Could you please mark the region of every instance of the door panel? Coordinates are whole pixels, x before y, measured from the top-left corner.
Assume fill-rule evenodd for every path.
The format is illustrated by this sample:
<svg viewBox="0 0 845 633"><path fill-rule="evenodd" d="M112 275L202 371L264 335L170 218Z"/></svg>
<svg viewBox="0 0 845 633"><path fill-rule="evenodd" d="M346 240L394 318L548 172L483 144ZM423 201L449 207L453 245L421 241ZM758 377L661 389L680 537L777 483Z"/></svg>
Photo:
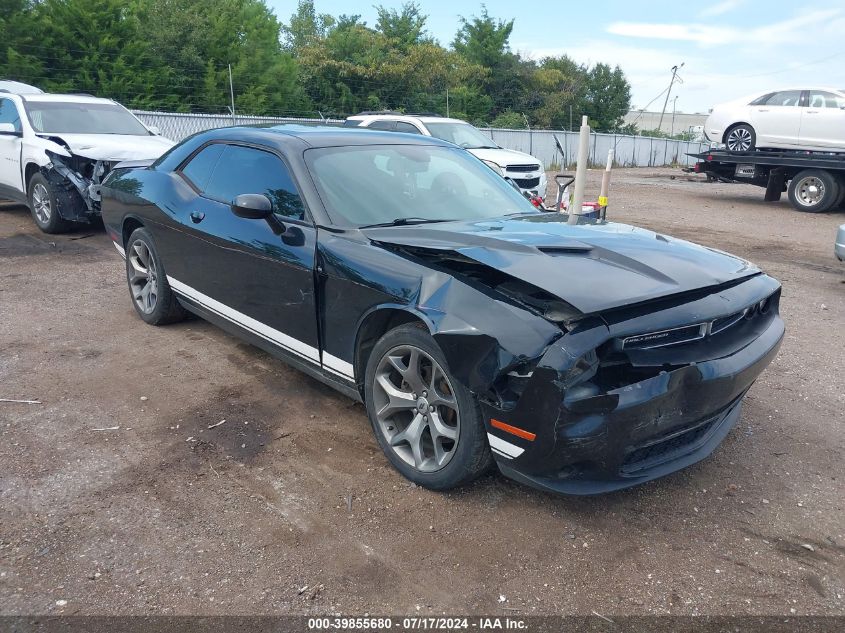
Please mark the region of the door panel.
<svg viewBox="0 0 845 633"><path fill-rule="evenodd" d="M806 146L841 149L845 149L845 105L845 97L840 96L826 91L809 91L808 105L804 110L801 122L800 135L801 145Z"/></svg>
<svg viewBox="0 0 845 633"><path fill-rule="evenodd" d="M7 196L13 199L21 199L24 188L22 181L21 156L21 149L22 141L20 137L12 135L0 134L0 197ZM0 123L12 124L16 130L20 131L22 127L17 107L11 99L5 98L0 98Z"/></svg>
<svg viewBox="0 0 845 633"><path fill-rule="evenodd" d="M203 193L226 197L249 193L263 193L272 199L277 212L266 220L244 219L233 214L229 203L212 199L192 190L193 196L182 206L181 227L181 253L171 253L172 265L165 262L169 275L175 279L174 288L202 305L292 353L318 363L319 358L313 271L316 243L316 229L291 215L302 209L301 202L282 161L274 155L257 149L227 145L216 164ZM248 152L260 153L257 160Z"/></svg>
<svg viewBox="0 0 845 633"><path fill-rule="evenodd" d="M801 102L801 91L781 91L773 94L763 103L759 103L751 107L751 122L757 136L757 145L763 147L773 144L780 146L797 146L799 142L799 135L802 111Z"/></svg>

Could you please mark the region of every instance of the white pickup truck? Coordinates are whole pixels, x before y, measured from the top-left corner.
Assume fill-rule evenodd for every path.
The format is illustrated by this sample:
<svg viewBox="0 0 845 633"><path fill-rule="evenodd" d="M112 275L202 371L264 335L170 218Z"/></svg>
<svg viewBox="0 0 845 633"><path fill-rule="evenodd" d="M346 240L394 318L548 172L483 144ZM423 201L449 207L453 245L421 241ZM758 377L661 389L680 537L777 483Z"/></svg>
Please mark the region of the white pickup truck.
<svg viewBox="0 0 845 633"><path fill-rule="evenodd" d="M148 128L123 106L111 100L82 95L45 94L36 88L13 82L0 82L0 199L15 201L28 206L38 227L46 233L59 233L67 230L77 222L88 222L99 215L99 184L116 163L128 160L155 159L175 144Z"/></svg>

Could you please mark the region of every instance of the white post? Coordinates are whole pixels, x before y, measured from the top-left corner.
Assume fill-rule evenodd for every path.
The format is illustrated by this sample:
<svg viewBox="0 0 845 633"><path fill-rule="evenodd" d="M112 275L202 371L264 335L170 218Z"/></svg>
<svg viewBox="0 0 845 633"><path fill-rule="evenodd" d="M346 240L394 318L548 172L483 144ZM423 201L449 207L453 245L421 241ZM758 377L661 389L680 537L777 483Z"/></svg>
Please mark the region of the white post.
<svg viewBox="0 0 845 633"><path fill-rule="evenodd" d="M602 220L606 214L606 209L608 205L608 198L610 179L612 166L614 155L614 149L610 149L608 152L608 157L605 171L603 174L598 202L601 208L600 214L601 213Z"/></svg>
<svg viewBox="0 0 845 633"><path fill-rule="evenodd" d="M580 130L578 158L572 196L568 206L568 224L577 224L579 216L582 212L588 157L589 146L590 128L588 124L588 118L586 115L582 117L582 124Z"/></svg>

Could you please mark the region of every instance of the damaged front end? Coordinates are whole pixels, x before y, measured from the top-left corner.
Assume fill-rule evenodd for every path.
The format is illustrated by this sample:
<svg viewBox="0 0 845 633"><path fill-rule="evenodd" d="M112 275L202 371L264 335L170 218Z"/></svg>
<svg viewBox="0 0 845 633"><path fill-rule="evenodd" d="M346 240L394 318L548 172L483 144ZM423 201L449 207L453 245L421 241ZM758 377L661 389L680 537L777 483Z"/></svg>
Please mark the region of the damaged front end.
<svg viewBox="0 0 845 633"><path fill-rule="evenodd" d="M718 446L738 419L742 397L777 353L785 328L778 312L780 287L773 278L760 274L743 281L580 319L566 335L554 343L535 365L521 374L508 373L498 402L484 402L485 419L491 420L492 446L499 445L498 460L503 473L535 487L572 494L595 494L628 487L668 474L706 457ZM500 431L511 427L527 432L522 436Z"/></svg>
<svg viewBox="0 0 845 633"><path fill-rule="evenodd" d="M66 220L77 222L88 222L100 214L101 191L99 187L113 166L113 162L88 158L70 153L66 156L50 150L45 150L50 162L40 168L41 172L51 185L56 199L59 215Z"/></svg>
<svg viewBox="0 0 845 633"><path fill-rule="evenodd" d="M785 330L779 314L780 284L748 262L723 253L631 227L609 224L569 229L543 218L543 223L509 220L434 228L370 230L367 235L375 244L428 272L410 297L446 356L452 374L473 392L480 402L489 443L502 473L535 487L568 494L596 494L629 487L671 473L706 457L717 447L737 421L743 396L777 353Z"/></svg>

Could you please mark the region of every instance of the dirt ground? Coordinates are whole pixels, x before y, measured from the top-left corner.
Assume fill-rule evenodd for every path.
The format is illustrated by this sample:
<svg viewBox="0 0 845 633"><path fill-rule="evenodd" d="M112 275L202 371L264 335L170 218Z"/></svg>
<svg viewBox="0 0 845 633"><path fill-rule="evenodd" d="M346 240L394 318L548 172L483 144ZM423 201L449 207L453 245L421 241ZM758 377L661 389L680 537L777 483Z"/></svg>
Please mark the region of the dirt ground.
<svg viewBox="0 0 845 633"><path fill-rule="evenodd" d="M363 407L201 320L160 328L146 326L132 310L120 258L101 230L81 230L66 236L43 236L21 207L0 208L0 398L35 399L42 404L0 403L0 614L253 614L257 613L430 614L845 614L845 371L845 268L832 257L835 227L845 222L845 211L815 216L793 212L786 201L764 204L760 188L707 182L674 169L616 170L610 198L610 217L736 253L757 263L783 283L782 310L788 329L779 357L750 391L739 425L710 459L672 476L629 491L592 498L557 497L532 490L493 474L460 491L442 495L414 487L392 470L374 442ZM592 172L589 192L596 197L599 172Z"/></svg>

